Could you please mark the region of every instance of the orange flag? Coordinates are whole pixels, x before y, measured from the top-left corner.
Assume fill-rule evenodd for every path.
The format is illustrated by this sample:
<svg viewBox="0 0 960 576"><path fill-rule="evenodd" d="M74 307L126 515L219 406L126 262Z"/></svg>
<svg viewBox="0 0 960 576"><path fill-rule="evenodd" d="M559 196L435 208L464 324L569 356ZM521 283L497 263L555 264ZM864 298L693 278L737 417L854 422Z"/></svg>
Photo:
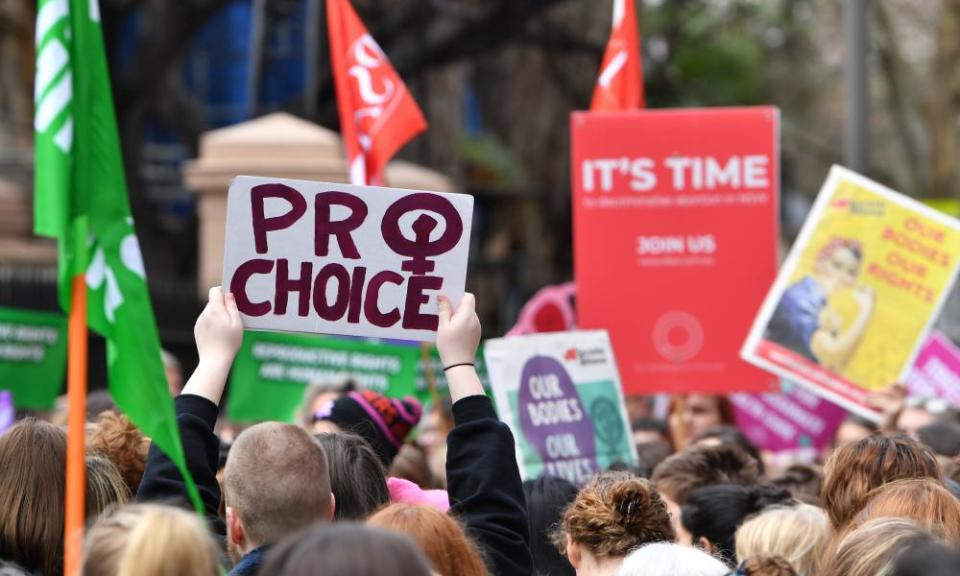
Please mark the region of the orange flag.
<svg viewBox="0 0 960 576"><path fill-rule="evenodd" d="M361 185L381 185L386 164L396 151L428 126L422 113L406 86L381 49L369 33L347 0L326 0L327 18L333 73L342 135L349 168L350 183Z"/></svg>
<svg viewBox="0 0 960 576"><path fill-rule="evenodd" d="M642 63L635 5L634 0L614 0L612 32L605 52L590 108L591 111L608 111L634 109L645 107L642 77Z"/></svg>

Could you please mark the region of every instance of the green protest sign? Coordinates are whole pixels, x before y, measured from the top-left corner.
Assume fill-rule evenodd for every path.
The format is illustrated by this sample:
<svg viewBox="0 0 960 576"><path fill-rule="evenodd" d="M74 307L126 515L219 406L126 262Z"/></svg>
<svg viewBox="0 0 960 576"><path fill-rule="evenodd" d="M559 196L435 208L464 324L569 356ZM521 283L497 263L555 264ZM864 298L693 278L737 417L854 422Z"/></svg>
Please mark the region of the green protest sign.
<svg viewBox="0 0 960 576"><path fill-rule="evenodd" d="M268 420L293 421L302 401L305 388L310 382L335 380L349 374L360 387L397 397L416 394L416 372L421 353L419 346L374 343L363 340L286 333L247 331L232 370L227 408L227 415L231 420L243 422Z"/></svg>
<svg viewBox="0 0 960 576"><path fill-rule="evenodd" d="M449 388L437 349L431 345L428 354L434 380L438 393L442 396L449 396ZM431 394L426 372L423 352L418 357L416 376L416 396L423 402L431 400ZM482 346L478 349L475 364L478 375L485 390L489 393L490 386Z"/></svg>
<svg viewBox="0 0 960 576"><path fill-rule="evenodd" d="M12 391L16 408L50 410L62 388L66 366L66 318L59 314L7 308L0 307L0 389Z"/></svg>

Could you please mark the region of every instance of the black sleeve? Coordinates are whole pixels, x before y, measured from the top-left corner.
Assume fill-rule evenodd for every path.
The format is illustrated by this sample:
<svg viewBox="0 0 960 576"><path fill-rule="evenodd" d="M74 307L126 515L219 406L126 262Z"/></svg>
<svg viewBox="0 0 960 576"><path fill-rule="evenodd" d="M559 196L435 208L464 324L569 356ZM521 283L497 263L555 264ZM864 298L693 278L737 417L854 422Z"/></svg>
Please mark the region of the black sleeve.
<svg viewBox="0 0 960 576"><path fill-rule="evenodd" d="M174 403L187 466L198 488L204 507L204 514L215 535L226 536L226 526L218 514L221 493L216 477L219 461L219 438L213 433L218 414L218 407L207 399L197 395L185 394L175 398ZM135 497L138 502L175 502L189 505L189 498L184 481L176 465L151 442L144 474Z"/></svg>
<svg viewBox="0 0 960 576"><path fill-rule="evenodd" d="M515 454L514 438L507 425L499 421L489 398L477 395L464 398L453 404L454 427L447 438L447 482L452 514L465 523L468 535L477 543L486 557L493 576L530 576L533 572L525 498Z"/></svg>

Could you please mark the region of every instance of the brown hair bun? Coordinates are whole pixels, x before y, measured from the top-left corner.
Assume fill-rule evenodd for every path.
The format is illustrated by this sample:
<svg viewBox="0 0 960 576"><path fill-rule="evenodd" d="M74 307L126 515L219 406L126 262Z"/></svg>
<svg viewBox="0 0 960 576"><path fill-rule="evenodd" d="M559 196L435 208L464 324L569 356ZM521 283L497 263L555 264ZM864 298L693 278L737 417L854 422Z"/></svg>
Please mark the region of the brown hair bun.
<svg viewBox="0 0 960 576"><path fill-rule="evenodd" d="M637 478L619 483L612 488L610 495L612 509L616 515L616 522L623 526L625 530L632 532L648 532L651 527L651 523L656 523L659 516L657 508L664 505L659 496L648 481Z"/></svg>
<svg viewBox="0 0 960 576"><path fill-rule="evenodd" d="M567 534L577 544L584 547L598 558L623 557L636 548L644 544L675 540L675 535L666 505L652 483L625 472L609 472L598 474L585 485L563 515L562 530L554 536L554 541L561 546Z"/></svg>

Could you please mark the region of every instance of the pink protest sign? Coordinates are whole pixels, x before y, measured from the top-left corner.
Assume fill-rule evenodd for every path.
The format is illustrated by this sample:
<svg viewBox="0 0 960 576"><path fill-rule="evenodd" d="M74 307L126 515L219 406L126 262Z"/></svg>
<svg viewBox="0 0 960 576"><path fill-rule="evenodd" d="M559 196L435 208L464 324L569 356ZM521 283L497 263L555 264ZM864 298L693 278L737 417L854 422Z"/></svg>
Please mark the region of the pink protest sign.
<svg viewBox="0 0 960 576"><path fill-rule="evenodd" d="M907 381L910 396L936 397L944 399L950 402L953 406L960 407L960 349L941 333L933 332L928 338L918 355Z"/></svg>
<svg viewBox="0 0 960 576"><path fill-rule="evenodd" d="M812 448L819 451L829 446L846 414L844 409L812 393L804 388L784 382L781 393L753 394L731 394L730 399L734 407L737 425L750 440L762 451L781 452Z"/></svg>
<svg viewBox="0 0 960 576"><path fill-rule="evenodd" d="M547 286L538 291L524 306L521 311L516 325L508 332L506 336L517 336L537 333L571 331L575 329L575 313L573 301L576 295L575 283L569 282L564 284Z"/></svg>

